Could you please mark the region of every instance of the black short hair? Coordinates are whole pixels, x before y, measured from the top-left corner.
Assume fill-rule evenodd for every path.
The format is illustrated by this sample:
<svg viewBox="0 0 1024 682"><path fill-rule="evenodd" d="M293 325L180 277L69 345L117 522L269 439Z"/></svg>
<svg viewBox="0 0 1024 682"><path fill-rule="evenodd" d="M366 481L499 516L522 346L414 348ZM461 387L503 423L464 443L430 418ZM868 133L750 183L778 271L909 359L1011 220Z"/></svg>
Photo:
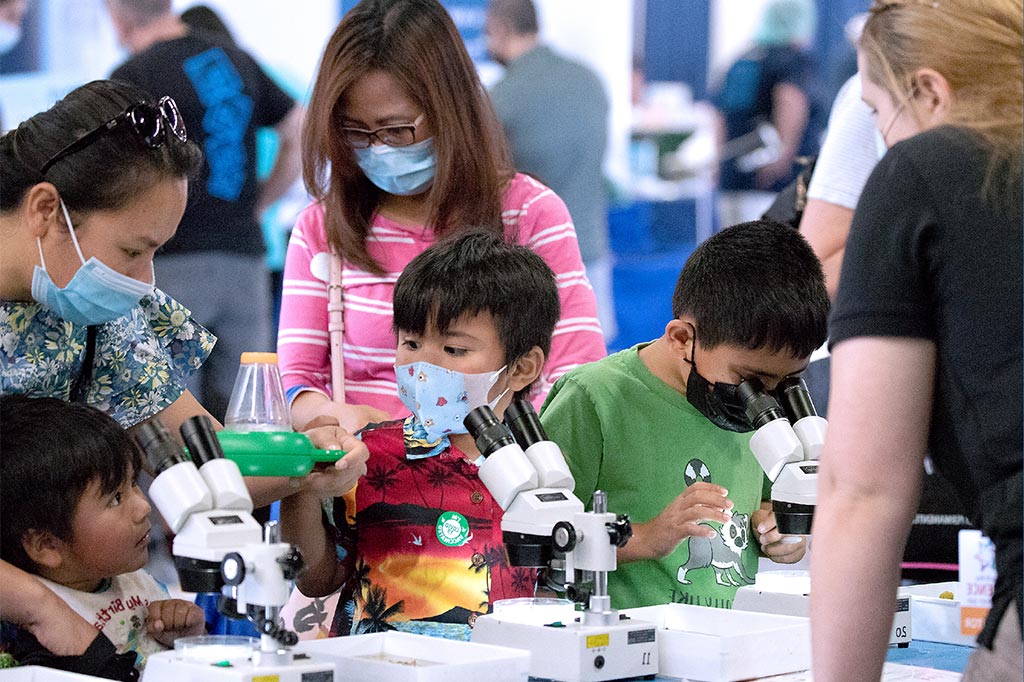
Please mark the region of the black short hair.
<svg viewBox="0 0 1024 682"><path fill-rule="evenodd" d="M71 541L74 512L84 492L93 480L98 482L104 494L112 493L141 468L141 454L125 430L113 419L95 408L52 398L33 398L21 395L0 395L0 519L0 558L24 570L35 573L35 566L22 547L22 539L28 530L47 531L64 540Z"/></svg>
<svg viewBox="0 0 1024 682"><path fill-rule="evenodd" d="M687 260L678 279L672 301L673 316L689 315L695 319L698 337L702 345L709 348L726 343L750 349L788 350L796 357L807 357L826 340L829 303L821 263L807 242L797 230L770 220L759 220L735 225L715 234L700 244Z"/></svg>
<svg viewBox="0 0 1024 682"><path fill-rule="evenodd" d="M431 324L444 334L452 323L464 317L486 312L494 318L506 362L513 362L538 345L547 356L550 349L552 334L560 315L560 306L555 275L543 259L527 247L507 242L490 231L471 229L440 241L417 256L407 265L398 279L394 291L394 330L423 334Z"/></svg>

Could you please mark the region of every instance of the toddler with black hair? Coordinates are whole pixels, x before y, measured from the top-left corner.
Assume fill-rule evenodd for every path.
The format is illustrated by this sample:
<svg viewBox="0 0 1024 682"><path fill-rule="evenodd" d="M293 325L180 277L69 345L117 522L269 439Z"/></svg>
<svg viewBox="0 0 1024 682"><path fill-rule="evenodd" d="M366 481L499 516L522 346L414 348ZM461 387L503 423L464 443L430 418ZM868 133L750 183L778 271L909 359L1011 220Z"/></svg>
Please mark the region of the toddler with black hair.
<svg viewBox="0 0 1024 682"><path fill-rule="evenodd" d="M0 558L40 578L43 583L102 633L82 657L57 657L45 649L26 630L14 629L8 652L22 665L41 665L117 679L136 680L148 654L171 647L177 637L205 634L204 612L191 602L169 598L167 590L144 569L148 559L150 505L136 483L142 456L125 430L112 418L94 408L57 399L4 395L0 400Z"/></svg>

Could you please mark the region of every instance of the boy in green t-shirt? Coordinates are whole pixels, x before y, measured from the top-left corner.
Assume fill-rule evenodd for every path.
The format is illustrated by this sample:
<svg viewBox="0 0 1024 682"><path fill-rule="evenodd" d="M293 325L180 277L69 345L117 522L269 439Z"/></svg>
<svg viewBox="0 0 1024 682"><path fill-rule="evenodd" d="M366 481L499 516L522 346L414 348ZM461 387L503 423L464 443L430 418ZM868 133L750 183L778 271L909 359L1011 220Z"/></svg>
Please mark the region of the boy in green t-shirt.
<svg viewBox="0 0 1024 682"><path fill-rule="evenodd" d="M820 262L797 230L769 221L754 221L727 228L701 243L685 263L673 296L673 319L667 323L663 336L570 371L555 384L542 409L541 418L549 437L561 447L576 480L575 493L589 508L594 490L607 492L609 510L631 515L635 537L618 552L618 569L608 577L613 607L624 608L675 602L729 609L738 586L754 583L759 553L781 563L793 563L804 557L805 539L779 534L768 498L769 483L749 447L751 425L735 392L739 382L756 377L771 391L784 378L801 374L812 352L825 341L829 304Z"/></svg>

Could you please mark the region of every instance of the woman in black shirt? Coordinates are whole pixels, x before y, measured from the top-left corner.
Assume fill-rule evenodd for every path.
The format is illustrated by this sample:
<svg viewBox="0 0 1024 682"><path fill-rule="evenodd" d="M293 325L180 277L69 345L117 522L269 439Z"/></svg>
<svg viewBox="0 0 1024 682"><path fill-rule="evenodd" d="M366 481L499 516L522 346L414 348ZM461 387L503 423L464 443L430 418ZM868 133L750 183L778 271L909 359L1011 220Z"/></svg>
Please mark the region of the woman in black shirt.
<svg viewBox="0 0 1024 682"><path fill-rule="evenodd" d="M953 483L972 520L995 544L998 575L991 610L964 679L1021 680L1022 309L1021 170L1022 126L1022 3L1018 0L916 2L875 2L858 50L864 100L876 111L878 127L890 149L870 177L854 216L830 330L833 350L829 433L823 455L812 564L812 623L815 681L880 679L904 544L917 507L926 450L941 474Z"/></svg>

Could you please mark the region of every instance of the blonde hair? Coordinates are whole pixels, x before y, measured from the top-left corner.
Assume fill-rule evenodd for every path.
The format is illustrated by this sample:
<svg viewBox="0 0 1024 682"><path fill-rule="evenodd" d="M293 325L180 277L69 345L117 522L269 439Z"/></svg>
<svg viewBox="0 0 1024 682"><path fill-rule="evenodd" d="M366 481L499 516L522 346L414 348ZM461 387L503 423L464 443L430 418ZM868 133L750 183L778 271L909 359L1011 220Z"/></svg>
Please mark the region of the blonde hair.
<svg viewBox="0 0 1024 682"><path fill-rule="evenodd" d="M888 92L896 103L907 103L915 88L914 73L927 67L941 74L949 84L954 97L945 123L974 131L980 138L993 158L988 172L990 180L999 169L1007 169L1019 178L1021 171L1024 88L1022 81L1024 30L1024 8L1021 0L875 0L859 42L866 69L865 76Z"/></svg>

